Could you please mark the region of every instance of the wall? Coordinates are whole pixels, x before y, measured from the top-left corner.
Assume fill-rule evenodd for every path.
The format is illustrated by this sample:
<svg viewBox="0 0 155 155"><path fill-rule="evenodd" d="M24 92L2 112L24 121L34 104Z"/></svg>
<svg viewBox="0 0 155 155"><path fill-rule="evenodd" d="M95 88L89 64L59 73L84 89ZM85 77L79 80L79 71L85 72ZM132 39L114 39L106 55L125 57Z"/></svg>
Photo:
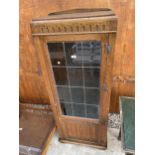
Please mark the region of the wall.
<svg viewBox="0 0 155 155"><path fill-rule="evenodd" d="M23 102L38 103L42 103L44 104L49 103L48 95L47 94L43 79L41 75L42 70L41 69L38 57L38 53L35 49L32 37L31 35L30 24L29 24L32 18L35 18L47 16L48 13L56 11L59 11L76 8L109 8L113 10L117 14L118 18L118 31L117 35L115 57L114 61L113 76L113 83L111 99L111 103L110 112L118 112L119 110L118 97L121 95L134 96L134 77L135 73L134 66L134 9L134 0L73 0L48 0L44 1L36 0L20 0L20 54L19 52L20 60L20 100Z"/></svg>

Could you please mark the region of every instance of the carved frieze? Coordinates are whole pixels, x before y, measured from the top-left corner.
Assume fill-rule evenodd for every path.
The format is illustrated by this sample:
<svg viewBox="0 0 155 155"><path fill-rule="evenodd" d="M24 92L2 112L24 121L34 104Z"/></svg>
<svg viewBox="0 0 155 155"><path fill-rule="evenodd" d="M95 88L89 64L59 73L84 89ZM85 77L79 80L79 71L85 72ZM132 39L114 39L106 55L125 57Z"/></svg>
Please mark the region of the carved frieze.
<svg viewBox="0 0 155 155"><path fill-rule="evenodd" d="M51 21L49 20L42 22L44 21L32 21L31 24L32 35L55 35L70 34L74 34L99 33L105 33L116 32L117 28L117 20L116 18L110 19L105 19L107 20L100 18L102 19L89 20L85 19L87 20L71 20L66 22L65 20L53 21L52 19Z"/></svg>

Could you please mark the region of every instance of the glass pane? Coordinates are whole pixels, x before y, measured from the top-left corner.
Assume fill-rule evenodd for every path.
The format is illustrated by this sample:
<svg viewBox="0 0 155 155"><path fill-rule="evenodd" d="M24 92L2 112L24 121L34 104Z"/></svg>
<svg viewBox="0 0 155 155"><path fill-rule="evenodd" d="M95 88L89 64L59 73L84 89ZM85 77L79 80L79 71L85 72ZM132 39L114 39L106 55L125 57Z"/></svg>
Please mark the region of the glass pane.
<svg viewBox="0 0 155 155"><path fill-rule="evenodd" d="M87 89L86 87L86 103L89 104L99 104L99 90L97 89Z"/></svg>
<svg viewBox="0 0 155 155"><path fill-rule="evenodd" d="M100 85L100 68L101 50L101 46L100 42L96 41L80 41L76 42L66 42L52 43L48 43L48 47L55 79L60 102L62 111L64 115L92 118L98 118L99 99L100 93L99 89Z"/></svg>
<svg viewBox="0 0 155 155"><path fill-rule="evenodd" d="M75 86L83 86L83 79L82 68L69 68L68 71L70 81L70 85Z"/></svg>
<svg viewBox="0 0 155 155"><path fill-rule="evenodd" d="M65 43L66 58L67 62L67 66L82 66L82 49L81 42L75 42L70 43Z"/></svg>
<svg viewBox="0 0 155 155"><path fill-rule="evenodd" d="M59 96L60 102L71 102L71 98L70 89L71 88L67 87L58 86L57 88Z"/></svg>
<svg viewBox="0 0 155 155"><path fill-rule="evenodd" d="M84 93L83 88L71 88L72 95L72 99L73 103L84 103Z"/></svg>
<svg viewBox="0 0 155 155"><path fill-rule="evenodd" d="M75 116L86 117L85 109L86 109L84 104L73 104L73 115Z"/></svg>
<svg viewBox="0 0 155 155"><path fill-rule="evenodd" d="M100 61L101 55L100 57L101 51L101 47L100 42L96 41L86 41L88 42L83 42L83 49L82 47L83 53L83 60L84 66L100 66Z"/></svg>
<svg viewBox="0 0 155 155"><path fill-rule="evenodd" d="M85 86L88 87L99 87L99 75L100 69L96 68L91 69L93 68L86 68L84 69L85 81Z"/></svg>
<svg viewBox="0 0 155 155"><path fill-rule="evenodd" d="M92 105L87 105L87 117L92 118L98 118L98 106Z"/></svg>
<svg viewBox="0 0 155 155"><path fill-rule="evenodd" d="M53 66L53 70L56 82L57 85L68 85L69 83L68 82L67 73L67 69L65 68L54 68Z"/></svg>
<svg viewBox="0 0 155 155"><path fill-rule="evenodd" d="M72 109L72 104L68 103L65 103L61 102L61 107L64 114L64 115L68 115L72 116L72 111L73 107Z"/></svg>
<svg viewBox="0 0 155 155"><path fill-rule="evenodd" d="M53 44L49 43L48 42L48 47L51 60L53 66L65 66L65 57L63 51L63 44L61 43L51 43Z"/></svg>

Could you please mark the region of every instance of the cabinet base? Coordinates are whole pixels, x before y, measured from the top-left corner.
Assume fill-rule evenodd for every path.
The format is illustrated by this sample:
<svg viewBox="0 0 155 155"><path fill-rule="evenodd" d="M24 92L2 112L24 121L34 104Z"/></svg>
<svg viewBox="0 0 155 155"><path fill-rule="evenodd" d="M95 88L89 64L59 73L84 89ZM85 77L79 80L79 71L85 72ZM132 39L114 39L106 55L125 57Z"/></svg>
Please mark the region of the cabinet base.
<svg viewBox="0 0 155 155"><path fill-rule="evenodd" d="M63 139L59 138L59 141L63 143L67 143L81 145L92 147L100 149L105 150L107 149L107 145L103 146L102 145L98 145L95 143L87 141L74 139Z"/></svg>

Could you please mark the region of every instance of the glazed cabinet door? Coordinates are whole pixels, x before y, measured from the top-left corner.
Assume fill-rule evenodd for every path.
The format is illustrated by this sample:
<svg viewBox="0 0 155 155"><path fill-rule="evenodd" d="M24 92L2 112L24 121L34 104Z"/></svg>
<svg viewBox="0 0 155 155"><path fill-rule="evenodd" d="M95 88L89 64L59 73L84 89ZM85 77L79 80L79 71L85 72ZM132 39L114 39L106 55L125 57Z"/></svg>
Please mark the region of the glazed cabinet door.
<svg viewBox="0 0 155 155"><path fill-rule="evenodd" d="M54 114L58 123L59 132L61 141L67 141L80 143L84 143L95 146L102 147L106 147L107 131L107 126L109 106L110 99L111 79L113 53L115 34L92 34L90 35L75 35L56 37L40 37L36 42L40 46L42 50L40 52L43 54L39 54L43 62L44 66L47 70L44 75L46 82L47 89L49 89L51 100L54 102L52 103ZM49 79L47 83L47 78Z"/></svg>

